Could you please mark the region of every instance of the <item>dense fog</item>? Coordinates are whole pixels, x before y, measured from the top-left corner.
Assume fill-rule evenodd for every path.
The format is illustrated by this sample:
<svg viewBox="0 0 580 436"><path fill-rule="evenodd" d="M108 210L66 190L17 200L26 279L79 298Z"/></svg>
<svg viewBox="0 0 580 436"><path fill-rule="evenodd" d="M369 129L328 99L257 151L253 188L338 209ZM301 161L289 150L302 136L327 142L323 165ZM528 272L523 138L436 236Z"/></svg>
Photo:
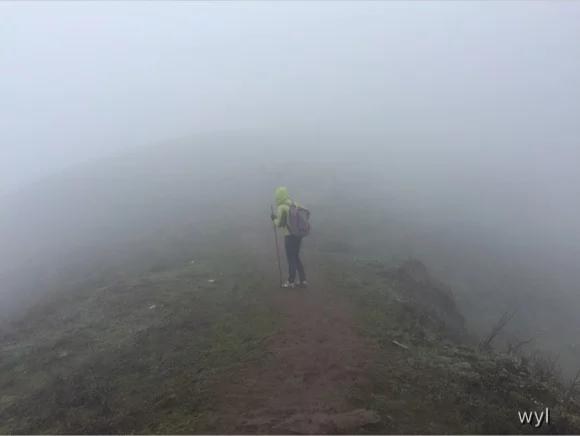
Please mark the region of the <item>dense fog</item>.
<svg viewBox="0 0 580 436"><path fill-rule="evenodd" d="M563 367L571 368L580 364L579 275L577 265L580 252L580 143L580 59L576 54L580 31L580 4L570 2L458 3L427 2L217 3L1 3L0 7L0 94L1 158L0 163L0 319L8 321L53 292L88 286L183 261L200 245L210 249L271 252L269 209L276 186L284 185L313 211L312 249L347 256L421 259L453 289L472 329L480 335L507 309L519 309L510 334L522 339L535 335L543 348L560 354Z"/></svg>

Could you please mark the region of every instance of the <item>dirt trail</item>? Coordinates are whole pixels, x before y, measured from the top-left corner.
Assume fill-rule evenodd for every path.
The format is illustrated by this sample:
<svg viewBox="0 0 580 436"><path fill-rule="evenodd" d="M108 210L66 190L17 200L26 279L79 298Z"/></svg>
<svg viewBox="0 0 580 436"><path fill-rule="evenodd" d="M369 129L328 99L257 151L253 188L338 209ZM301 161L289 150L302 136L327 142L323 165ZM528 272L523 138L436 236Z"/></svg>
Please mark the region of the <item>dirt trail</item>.
<svg viewBox="0 0 580 436"><path fill-rule="evenodd" d="M274 294L273 303L284 320L283 327L279 333L269 339L267 347L272 357L260 367L244 368L235 382L224 387L220 395L226 412L229 418L228 430L238 433L320 433L353 432L365 425L378 422L378 416L372 411L357 409L350 405L348 399L349 391L355 387L368 383L366 376L372 355L372 347L355 332L353 322L344 302L329 289L321 285L326 282L323 277L314 277L310 289L273 290Z"/></svg>

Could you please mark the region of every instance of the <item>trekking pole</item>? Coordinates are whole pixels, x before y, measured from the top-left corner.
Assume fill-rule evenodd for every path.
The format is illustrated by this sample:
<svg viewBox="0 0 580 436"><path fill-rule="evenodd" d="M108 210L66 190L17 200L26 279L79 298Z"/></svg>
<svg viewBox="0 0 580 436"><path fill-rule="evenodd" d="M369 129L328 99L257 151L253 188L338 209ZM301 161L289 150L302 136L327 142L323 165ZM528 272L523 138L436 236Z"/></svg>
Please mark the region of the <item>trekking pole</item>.
<svg viewBox="0 0 580 436"><path fill-rule="evenodd" d="M273 220L273 226L275 243L277 259L279 274L279 281L280 287L282 284L282 274L280 258L278 242L276 225L275 224ZM274 212L273 206L271 206L271 216L272 214L273 216Z"/></svg>

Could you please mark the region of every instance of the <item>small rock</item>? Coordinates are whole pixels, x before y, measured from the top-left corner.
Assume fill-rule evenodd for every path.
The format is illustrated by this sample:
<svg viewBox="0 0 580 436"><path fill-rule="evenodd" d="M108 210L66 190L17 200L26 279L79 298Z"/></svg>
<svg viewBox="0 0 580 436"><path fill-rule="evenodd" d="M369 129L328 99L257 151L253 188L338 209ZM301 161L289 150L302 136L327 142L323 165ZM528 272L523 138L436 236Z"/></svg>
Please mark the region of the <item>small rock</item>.
<svg viewBox="0 0 580 436"><path fill-rule="evenodd" d="M156 308L156 305L154 304L148 307L150 308L148 309L152 310Z"/></svg>
<svg viewBox="0 0 580 436"><path fill-rule="evenodd" d="M164 397L162 397L156 402L156 406L162 408L174 407L177 403L178 401L177 395L173 393L170 394Z"/></svg>
<svg viewBox="0 0 580 436"><path fill-rule="evenodd" d="M208 283L215 283L215 279L208 279L208 281L207 279Z"/></svg>
<svg viewBox="0 0 580 436"><path fill-rule="evenodd" d="M401 343L395 340L392 340L391 342L399 347L404 349L407 350L410 348L408 346Z"/></svg>
<svg viewBox="0 0 580 436"><path fill-rule="evenodd" d="M337 414L332 417L332 421L334 422L336 428L339 433L356 433L360 428L371 424L375 424L380 422L380 418L376 411L360 409L350 412L341 414Z"/></svg>

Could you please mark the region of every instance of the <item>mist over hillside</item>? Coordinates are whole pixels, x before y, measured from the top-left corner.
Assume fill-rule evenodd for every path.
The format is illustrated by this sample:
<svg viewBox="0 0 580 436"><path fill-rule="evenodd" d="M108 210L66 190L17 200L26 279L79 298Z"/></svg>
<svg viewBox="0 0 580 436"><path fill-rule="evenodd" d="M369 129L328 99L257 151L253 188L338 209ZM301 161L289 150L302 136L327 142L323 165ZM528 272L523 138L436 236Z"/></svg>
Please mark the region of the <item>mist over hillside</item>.
<svg viewBox="0 0 580 436"><path fill-rule="evenodd" d="M515 413L541 405L554 410L554 424L536 430L563 434L580 427L580 218L580 124L580 63L578 55L580 4L572 2L127 2L0 2L0 135L0 433L445 433L525 433ZM284 228L273 234L271 211L275 189L282 186L311 212L312 230L301 246L310 288L281 288L286 269Z"/></svg>
<svg viewBox="0 0 580 436"><path fill-rule="evenodd" d="M341 251L351 256L389 256L396 259L414 257L422 260L453 287L474 331L483 332L508 308L517 307L520 313L513 334L518 337L537 336L546 349L560 353L566 366L573 367L578 356L577 287L580 282L575 265L580 235L572 218L577 213L575 173L569 169L570 156L515 147L505 149L500 157L489 152L494 147L431 147L411 139L350 133L340 135L315 132L277 134L244 131L174 141L78 167L3 199L5 212L2 222L2 317L16 314L15 307L25 308L52 289L71 289L90 282L164 266L185 259L199 243L220 250L214 236L227 234L231 244L243 250L271 250L271 236L267 218L274 186L285 185L313 210L315 230L311 243L323 250Z"/></svg>

